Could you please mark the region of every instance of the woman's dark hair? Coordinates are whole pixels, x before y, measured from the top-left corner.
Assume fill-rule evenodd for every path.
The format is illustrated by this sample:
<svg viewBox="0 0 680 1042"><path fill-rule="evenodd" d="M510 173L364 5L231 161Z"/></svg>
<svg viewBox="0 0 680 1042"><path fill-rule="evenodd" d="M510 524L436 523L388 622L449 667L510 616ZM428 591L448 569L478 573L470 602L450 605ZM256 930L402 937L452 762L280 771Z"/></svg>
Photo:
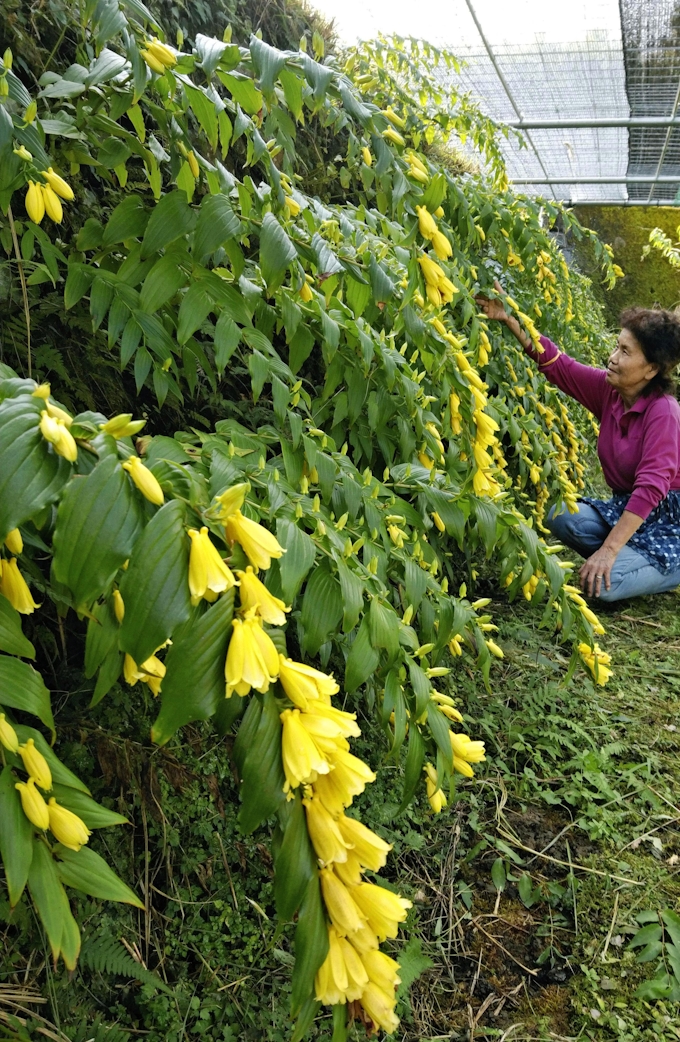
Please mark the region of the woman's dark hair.
<svg viewBox="0 0 680 1042"><path fill-rule="evenodd" d="M675 385L671 375L674 368L680 361L680 315L670 311L659 309L646 309L639 307L632 307L623 311L620 317L620 326L631 333L639 344L648 362L659 367L658 373L649 383L644 393L648 394L652 392L666 394L675 392Z"/></svg>

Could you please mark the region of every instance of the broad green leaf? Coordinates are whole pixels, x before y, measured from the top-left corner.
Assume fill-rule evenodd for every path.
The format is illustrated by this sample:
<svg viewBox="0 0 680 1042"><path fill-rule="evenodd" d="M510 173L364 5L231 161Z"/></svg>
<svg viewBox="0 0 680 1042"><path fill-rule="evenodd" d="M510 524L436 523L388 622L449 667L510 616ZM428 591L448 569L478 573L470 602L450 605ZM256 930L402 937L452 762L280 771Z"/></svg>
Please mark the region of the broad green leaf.
<svg viewBox="0 0 680 1042"><path fill-rule="evenodd" d="M279 542L287 551L279 561L279 566L283 598L287 604L291 604L298 592L315 559L316 551L313 540L293 522L282 518L277 518L277 537Z"/></svg>
<svg viewBox="0 0 680 1042"><path fill-rule="evenodd" d="M425 759L425 744L418 726L412 722L410 727L404 777L404 790L399 813L403 812L409 805L421 781L423 764Z"/></svg>
<svg viewBox="0 0 680 1042"><path fill-rule="evenodd" d="M435 702L429 701L427 707L427 720L428 726L440 753L449 770L453 771L453 755L450 738L450 728L447 719L439 710Z"/></svg>
<svg viewBox="0 0 680 1042"><path fill-rule="evenodd" d="M259 79L262 90L269 94L273 90L274 84L286 61L288 54L271 46L254 35L250 36L249 46L256 74Z"/></svg>
<svg viewBox="0 0 680 1042"><path fill-rule="evenodd" d="M194 235L193 255L200 265L220 246L227 241L239 235L241 224L232 207L227 197L223 195L204 196Z"/></svg>
<svg viewBox="0 0 680 1042"><path fill-rule="evenodd" d="M215 70L222 55L229 45L228 44L213 37L206 36L197 32L195 39L195 49L202 67L207 77L210 77Z"/></svg>
<svg viewBox="0 0 680 1042"><path fill-rule="evenodd" d="M20 615L4 596L0 595L0 650L10 654L28 658L35 658L35 650L33 644L23 635Z"/></svg>
<svg viewBox="0 0 680 1042"><path fill-rule="evenodd" d="M140 304L143 311L153 313L174 297L178 290L186 284L187 275L182 265L183 260L189 263L190 259L186 250L170 248L153 266L146 277L140 293Z"/></svg>
<svg viewBox="0 0 680 1042"><path fill-rule="evenodd" d="M108 598L104 603L93 605L88 623L85 648L84 667L85 676L89 679L95 674L108 654L117 649L118 641L119 624L114 613L112 599Z"/></svg>
<svg viewBox="0 0 680 1042"><path fill-rule="evenodd" d="M502 892L505 888L507 881L507 879L504 859L499 857L494 862L491 869L491 876L495 889Z"/></svg>
<svg viewBox="0 0 680 1042"><path fill-rule="evenodd" d="M54 548L53 569L54 577L71 590L76 606L86 606L108 589L116 573L130 556L143 523L141 502L118 461L108 456L86 477L75 477L66 488L58 508L53 544Z"/></svg>
<svg viewBox="0 0 680 1042"><path fill-rule="evenodd" d="M5 766L0 774L0 820L2 824L0 831L0 852L3 862L11 907L15 906L21 897L27 880L33 854L33 838L34 828L23 813L19 793L15 788L15 784L19 779L12 771L9 766Z"/></svg>
<svg viewBox="0 0 680 1042"><path fill-rule="evenodd" d="M184 527L185 506L181 501L173 500L159 509L135 544L128 569L122 578L120 589L125 605L125 616L121 627L120 646L140 665L169 638L176 626L188 619L191 610L188 577L189 540Z"/></svg>
<svg viewBox="0 0 680 1042"><path fill-rule="evenodd" d="M257 728L247 750L240 773L242 802L238 817L239 827L247 835L273 815L285 799L284 786L285 781L281 753L281 740L282 726L279 716L279 707L270 690L264 696L253 696L262 701L262 710Z"/></svg>
<svg viewBox="0 0 680 1042"><path fill-rule="evenodd" d="M292 977L291 1010L293 1017L297 1016L303 1005L309 998L313 998L314 978L328 952L328 931L318 876L316 872L308 884L298 918L295 936L295 951L296 959Z"/></svg>
<svg viewBox="0 0 680 1042"><path fill-rule="evenodd" d="M54 796L58 803L77 814L84 822L89 829L96 829L129 823L128 818L99 804L85 793L68 785L55 781L49 795Z"/></svg>
<svg viewBox="0 0 680 1042"><path fill-rule="evenodd" d="M55 500L72 472L72 466L63 458L57 455L43 437L39 428L40 413L45 409L44 402L29 395L21 395L13 398L6 398L0 405L0 544L4 541L8 533L39 513L44 507Z"/></svg>
<svg viewBox="0 0 680 1042"><path fill-rule="evenodd" d="M660 914L667 931L670 936L673 943L676 948L680 949L680 917L675 911L668 909L663 909Z"/></svg>
<svg viewBox="0 0 680 1042"><path fill-rule="evenodd" d="M89 290L97 269L75 262L70 262L64 290L64 305L66 310L72 308Z"/></svg>
<svg viewBox="0 0 680 1042"><path fill-rule="evenodd" d="M288 68L283 68L279 74L279 78L283 88L285 100L288 107L298 122L302 121L303 115L302 99L303 95L304 83L299 74Z"/></svg>
<svg viewBox="0 0 680 1042"><path fill-rule="evenodd" d="M144 236L142 243L141 255L142 259L149 257L181 236L187 234L193 229L197 215L188 205L186 195L183 191L178 190L163 195L152 211Z"/></svg>
<svg viewBox="0 0 680 1042"><path fill-rule="evenodd" d="M260 269L270 292L281 284L287 266L297 255L295 246L282 226L272 212L264 214L260 235Z"/></svg>
<svg viewBox="0 0 680 1042"><path fill-rule="evenodd" d="M231 93L234 100L248 115L255 115L262 109L263 99L261 92L257 89L253 81L248 78L238 78L234 75L218 71L218 77Z"/></svg>
<svg viewBox="0 0 680 1042"><path fill-rule="evenodd" d="M219 375L223 372L240 342L242 332L226 310L221 313L216 325L214 335L215 364Z"/></svg>
<svg viewBox="0 0 680 1042"><path fill-rule="evenodd" d="M198 281L191 284L183 297L179 312L177 335L178 342L183 345L203 323L215 306L211 297L204 286Z"/></svg>
<svg viewBox="0 0 680 1042"><path fill-rule="evenodd" d="M191 85L185 81L184 89L194 114L210 143L211 149L216 150L218 141L218 117L215 103L207 95L205 91Z"/></svg>
<svg viewBox="0 0 680 1042"><path fill-rule="evenodd" d="M285 802L279 811L280 825L283 835L275 854L274 892L278 917L283 922L291 920L297 911L303 899L308 885L315 873L316 859L310 843L305 814L299 793L294 800Z"/></svg>
<svg viewBox="0 0 680 1042"><path fill-rule="evenodd" d="M331 632L335 630L343 614L343 607L341 589L337 579L332 573L327 562L323 562L313 571L305 589L302 603L301 622L304 631L303 650L311 656L316 656L320 647L327 639Z"/></svg>
<svg viewBox="0 0 680 1042"><path fill-rule="evenodd" d="M152 729L152 741L159 745L165 744L180 727L191 721L209 719L225 699L225 682L224 667L228 645L232 630L231 624L234 605L234 589L227 593L196 622L187 625L179 638L174 641L165 660L166 672L161 688L161 709Z"/></svg>
<svg viewBox="0 0 680 1042"><path fill-rule="evenodd" d="M40 751L47 761L55 784L61 784L74 788L80 792L88 793L89 791L83 782L61 762L48 744L41 732L34 728L26 725L15 724L14 728L22 745L31 737L34 741L36 748Z"/></svg>
<svg viewBox="0 0 680 1042"><path fill-rule="evenodd" d="M145 210L142 198L135 194L131 194L115 207L104 229L102 241L102 247L107 248L130 239L139 238L144 234L150 214Z"/></svg>
<svg viewBox="0 0 680 1042"><path fill-rule="evenodd" d="M357 624L363 605L364 584L357 574L351 570L347 563L341 559L336 560L341 589L343 608L343 623L342 628L344 633L350 633Z"/></svg>
<svg viewBox="0 0 680 1042"><path fill-rule="evenodd" d="M384 648L390 660L394 658L399 650L399 631L400 625L399 620L393 608L373 597L370 604L369 617L371 642L374 648Z"/></svg>
<svg viewBox="0 0 680 1042"><path fill-rule="evenodd" d="M33 840L33 853L28 878L29 889L39 915L47 934L55 964L59 956L64 925L62 889L57 872L55 863L47 846L36 836Z"/></svg>
<svg viewBox="0 0 680 1042"><path fill-rule="evenodd" d="M78 890L95 898L130 904L144 910L144 904L137 896L112 870L101 856L85 845L77 852L58 844L54 849L57 860L57 871L62 884Z"/></svg>
<svg viewBox="0 0 680 1042"><path fill-rule="evenodd" d="M347 693L351 693L364 684L369 677L374 673L378 666L380 659L379 652L372 646L370 638L370 630L368 616L365 615L352 646L347 660L345 672L345 689Z"/></svg>
<svg viewBox="0 0 680 1042"><path fill-rule="evenodd" d="M111 650L106 656L100 666L94 691L88 708L94 708L106 695L120 676L123 668L123 654L115 650Z"/></svg>
<svg viewBox="0 0 680 1042"><path fill-rule="evenodd" d="M636 933L630 942L629 947L636 947L645 945L653 941L661 940L662 934L662 928L658 921L655 923L651 923L640 930Z"/></svg>
<svg viewBox="0 0 680 1042"><path fill-rule="evenodd" d="M22 710L36 716L52 733L53 739L56 734L50 702L50 696L41 676L32 666L13 657L0 654L0 704L15 709Z"/></svg>

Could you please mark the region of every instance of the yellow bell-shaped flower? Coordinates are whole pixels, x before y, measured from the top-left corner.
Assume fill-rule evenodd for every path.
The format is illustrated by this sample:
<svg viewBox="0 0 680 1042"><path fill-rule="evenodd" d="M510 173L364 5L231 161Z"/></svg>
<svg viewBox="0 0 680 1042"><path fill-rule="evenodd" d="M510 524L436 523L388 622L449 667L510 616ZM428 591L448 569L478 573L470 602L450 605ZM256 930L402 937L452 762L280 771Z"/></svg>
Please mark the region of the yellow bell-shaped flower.
<svg viewBox="0 0 680 1042"><path fill-rule="evenodd" d="M5 545L10 552L15 555L20 555L23 551L23 540L18 527L9 532L5 539Z"/></svg>
<svg viewBox="0 0 680 1042"><path fill-rule="evenodd" d="M323 900L332 923L340 936L345 936L361 929L366 923L366 917L356 904L353 896L359 888L352 888L351 892L341 881L329 867L320 870L320 877Z"/></svg>
<svg viewBox="0 0 680 1042"><path fill-rule="evenodd" d="M34 601L29 588L20 572L15 557L0 562L0 592L20 614L30 614L40 606Z"/></svg>
<svg viewBox="0 0 680 1042"><path fill-rule="evenodd" d="M438 229L432 237L432 246L438 258L443 261L447 260L452 254L452 247L450 242L446 236ZM441 292L443 287L439 286Z"/></svg>
<svg viewBox="0 0 680 1042"><path fill-rule="evenodd" d="M339 686L332 677L304 664L293 661L289 658L279 655L279 679L289 699L300 709L307 710L312 702L318 700L330 705L330 697L339 692Z"/></svg>
<svg viewBox="0 0 680 1042"><path fill-rule="evenodd" d="M393 847L356 819L342 815L337 822L339 831L346 845L351 848L363 867L373 871L377 871L386 864L387 855Z"/></svg>
<svg viewBox="0 0 680 1042"><path fill-rule="evenodd" d="M368 1016L378 1027L391 1034L397 1030L400 1022L394 1011L395 1007L395 1000L393 996L385 993L374 982L369 982L361 997L361 1004Z"/></svg>
<svg viewBox="0 0 680 1042"><path fill-rule="evenodd" d="M36 224L40 224L45 214L45 203L40 184L33 181L29 181L25 199L25 206L28 217Z"/></svg>
<svg viewBox="0 0 680 1042"><path fill-rule="evenodd" d="M381 951L373 950L362 954L361 959L369 979L386 995L390 996L401 982L399 975L399 963Z"/></svg>
<svg viewBox="0 0 680 1042"><path fill-rule="evenodd" d="M15 789L19 790L23 812L31 823L37 828L44 830L49 827L49 814L47 805L41 793L37 791L34 777L29 777L28 782L15 782Z"/></svg>
<svg viewBox="0 0 680 1042"><path fill-rule="evenodd" d="M44 790L50 790L52 787L52 778L51 771L46 759L40 751L35 747L35 743L33 738L29 738L24 744L18 747L18 752L22 759L24 767L27 773L35 782L38 786Z"/></svg>
<svg viewBox="0 0 680 1042"><path fill-rule="evenodd" d="M193 598L203 598L208 590L217 595L231 588L237 583L233 574L221 557L217 549L210 539L208 529L205 525L199 530L189 529L188 534L191 540L191 546L188 577L190 592Z"/></svg>
<svg viewBox="0 0 680 1042"><path fill-rule="evenodd" d="M42 175L53 192L62 199L69 201L74 200L74 195L73 191L67 182L55 172L51 166L46 171L42 171Z"/></svg>
<svg viewBox="0 0 680 1042"><path fill-rule="evenodd" d="M63 209L61 201L59 197L52 187L49 185L40 185L44 201L45 213L56 223L60 223L63 219Z"/></svg>
<svg viewBox="0 0 680 1042"><path fill-rule="evenodd" d="M58 805L55 798L51 797L48 802L49 828L57 840L64 846L76 852L87 843L91 833L80 817L66 808Z"/></svg>
<svg viewBox="0 0 680 1042"><path fill-rule="evenodd" d="M19 740L15 730L7 720L4 713L0 713L0 743L4 748L13 753L18 752Z"/></svg>
<svg viewBox="0 0 680 1042"><path fill-rule="evenodd" d="M77 458L77 445L66 425L60 420L50 416L47 409L41 413L40 430L44 438L53 445L56 452L70 462L74 462Z"/></svg>
<svg viewBox="0 0 680 1042"><path fill-rule="evenodd" d="M406 920L408 909L413 906L410 901L374 884L363 882L352 890L353 899L368 923L369 928L374 932L380 941L397 936L399 923Z"/></svg>
<svg viewBox="0 0 680 1042"><path fill-rule="evenodd" d="M349 752L339 749L332 756L333 771L317 778L314 784L314 790L331 814L336 817L352 803L353 797L364 792L365 785L375 781L376 776L364 762Z"/></svg>
<svg viewBox="0 0 680 1042"><path fill-rule="evenodd" d="M278 675L278 653L271 639L263 629L261 620L249 615L244 620L236 619L232 621L233 630L227 653L225 667L226 697L230 697L233 691L242 696L248 694L251 688L263 693L267 691Z"/></svg>
<svg viewBox="0 0 680 1042"><path fill-rule="evenodd" d="M426 786L427 796L431 809L435 814L440 813L443 808L447 805L447 797L441 788L436 770L432 764L428 763L424 767L426 774Z"/></svg>
<svg viewBox="0 0 680 1042"><path fill-rule="evenodd" d="M100 426L100 430L112 436L117 439L131 436L139 432L146 425L146 420L132 420L132 413L126 414L119 414Z"/></svg>
<svg viewBox="0 0 680 1042"><path fill-rule="evenodd" d="M255 575L252 566L247 566L246 571L237 572L240 582L239 596L241 609L245 611L254 610L267 624L280 626L285 624L286 620L285 613L290 611L290 607L286 607L283 601L275 597Z"/></svg>
<svg viewBox="0 0 680 1042"><path fill-rule="evenodd" d="M327 775L330 770L330 766L324 754L320 751L309 732L302 726L300 709L288 709L279 714L283 725L282 744L282 755L287 791L300 785L318 781L318 776Z"/></svg>
<svg viewBox="0 0 680 1042"><path fill-rule="evenodd" d="M438 228L436 222L425 206L416 206L420 234L427 239L432 239L438 232Z"/></svg>
<svg viewBox="0 0 680 1042"><path fill-rule="evenodd" d="M225 525L227 538L230 543L238 542L241 546L256 571L261 568L265 570L270 567L272 558L280 558L285 551L280 545L273 534L259 524L246 517L238 510L227 518Z"/></svg>
<svg viewBox="0 0 680 1042"><path fill-rule="evenodd" d="M346 991L349 984L345 963L340 946L337 932L333 926L329 926L328 931L329 950L325 959L318 971L315 980L315 993L317 1001L330 1005L335 1005L346 1002Z"/></svg>
<svg viewBox="0 0 680 1042"><path fill-rule="evenodd" d="M306 813L307 826L311 842L315 852L320 861L326 864L346 861L348 845L345 841L335 820L329 813L318 798L302 800Z"/></svg>
<svg viewBox="0 0 680 1042"><path fill-rule="evenodd" d="M155 505L160 506L164 504L164 494L157 479L138 457L133 455L121 464L122 468L128 472L134 484L146 499Z"/></svg>
<svg viewBox="0 0 680 1042"><path fill-rule="evenodd" d="M250 482L242 482L231 487L219 495L215 497L215 506L211 508L211 515L213 515L218 519L223 521L233 514L240 510L245 500L246 495L250 489Z"/></svg>

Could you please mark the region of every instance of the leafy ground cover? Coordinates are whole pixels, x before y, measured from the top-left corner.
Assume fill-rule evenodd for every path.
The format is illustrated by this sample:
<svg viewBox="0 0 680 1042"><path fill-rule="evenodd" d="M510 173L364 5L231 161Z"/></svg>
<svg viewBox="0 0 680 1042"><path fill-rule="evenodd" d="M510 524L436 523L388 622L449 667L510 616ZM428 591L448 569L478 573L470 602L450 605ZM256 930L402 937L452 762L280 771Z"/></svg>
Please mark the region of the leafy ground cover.
<svg viewBox="0 0 680 1042"><path fill-rule="evenodd" d="M397 818L403 780L399 766L382 766L373 792L358 800L361 819L395 845L388 882L415 901L401 950L403 1042L446 1039L565 1040L674 1042L679 1038L677 1001L658 998L657 972L672 968L672 935L658 915L680 903L679 782L680 623L675 595L629 603L602 615L616 671L607 688L596 687L581 670L565 685L566 656L518 607L493 605L503 617L505 659L493 669L490 692L480 686L478 673L459 674L471 725L488 740L489 762L476 780L462 783L451 806L435 819L422 799ZM21 959L36 928L29 912L4 935L9 970L0 993L0 1014L26 1019L28 1027L69 1039L121 1042L126 1038L287 1040L292 927L277 927L274 917L269 833L263 829L244 839L236 829L236 782L229 767L228 739L219 740L202 725L183 730L181 740L161 750L139 740L152 723L120 696L113 698L96 728L83 722L76 705L63 728L69 766L101 777L98 795L119 791L112 808L125 807L135 824L125 837L115 836L105 853L111 865L148 897L145 913L81 899L84 945L81 965L74 975ZM387 752L383 736L366 716L357 753L377 767ZM333 1027L330 1018L320 1019L312 1035L329 1041ZM46 973L48 1001L38 1005L35 983ZM662 923L661 950L643 940ZM68 689L69 677L61 671L53 687Z"/></svg>

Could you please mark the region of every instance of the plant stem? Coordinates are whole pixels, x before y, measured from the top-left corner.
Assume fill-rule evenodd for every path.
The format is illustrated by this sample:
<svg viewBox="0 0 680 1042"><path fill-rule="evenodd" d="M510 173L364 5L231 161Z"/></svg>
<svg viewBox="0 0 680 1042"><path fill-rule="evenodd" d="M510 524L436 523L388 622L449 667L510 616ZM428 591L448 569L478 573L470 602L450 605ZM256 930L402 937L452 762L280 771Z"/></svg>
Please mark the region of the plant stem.
<svg viewBox="0 0 680 1042"><path fill-rule="evenodd" d="M29 379L32 375L31 332L30 323L29 304L27 292L27 288L23 266L23 260L21 254L15 225L11 205L8 209L8 218L17 261L23 301L27 334L27 353L28 373Z"/></svg>

